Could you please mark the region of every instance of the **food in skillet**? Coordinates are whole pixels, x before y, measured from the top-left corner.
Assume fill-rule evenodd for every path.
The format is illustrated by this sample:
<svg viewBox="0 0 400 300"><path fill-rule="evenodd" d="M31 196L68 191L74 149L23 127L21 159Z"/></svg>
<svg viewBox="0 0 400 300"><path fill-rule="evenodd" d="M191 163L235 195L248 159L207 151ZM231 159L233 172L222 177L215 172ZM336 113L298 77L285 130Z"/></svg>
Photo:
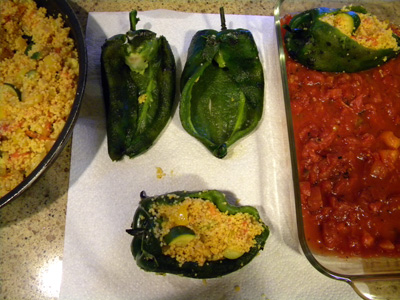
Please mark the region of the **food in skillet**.
<svg viewBox="0 0 400 300"><path fill-rule="evenodd" d="M106 105L108 152L111 160L120 160L125 155L133 158L149 149L153 144L171 117L175 93L176 71L174 57L168 42L164 36L157 37L155 32L147 30L136 30L136 25L139 20L137 16L137 11L132 11L129 16L130 20L130 30L125 34L119 34L108 39L102 47L101 61L104 99Z"/></svg>
<svg viewBox="0 0 400 300"><path fill-rule="evenodd" d="M379 66L358 72L348 73L321 72L313 70L297 61L289 54L286 65L297 158L302 209L306 240L310 247L317 253L330 254L346 257L400 257L400 126L400 56L396 57ZM292 24L292 16L287 16L282 20L284 36L286 29L285 24ZM400 36L400 31L395 25L389 25L393 35ZM380 31L381 27L378 23L375 31Z"/></svg>
<svg viewBox="0 0 400 300"><path fill-rule="evenodd" d="M264 79L262 66L259 59L257 47L250 31L243 29L227 29L223 11L221 7L221 16L222 30L218 32L214 30L202 30L197 32L192 39L188 52L188 57L181 78L181 92L180 115L181 123L186 131L206 146L216 157L221 158L225 157L229 146L255 129L262 116L264 96Z"/></svg>
<svg viewBox="0 0 400 300"><path fill-rule="evenodd" d="M333 72L357 72L379 66L400 54L400 37L392 31L391 25L387 22L378 20L376 16L369 13L361 6L351 6L340 9L316 8L303 12L293 17L289 24L285 26L287 31L284 37L287 51L293 59L314 70Z"/></svg>
<svg viewBox="0 0 400 300"><path fill-rule="evenodd" d="M79 71L78 55L73 41L69 36L70 29L65 27L62 18L47 17L45 8L37 8L36 3L30 0L20 1L2 0L0 14L0 197L8 193L26 178L43 159L52 147L63 128L71 109L75 96Z"/></svg>
<svg viewBox="0 0 400 300"><path fill-rule="evenodd" d="M148 197L142 192L139 206L135 214L132 226L127 232L134 236L131 246L132 253L139 267L144 270L159 273L169 273L196 278L208 278L219 277L235 271L247 264L262 250L269 234L269 229L261 220L257 210L250 206L237 207L228 204L223 193L213 190L197 192L179 192L153 197Z"/></svg>

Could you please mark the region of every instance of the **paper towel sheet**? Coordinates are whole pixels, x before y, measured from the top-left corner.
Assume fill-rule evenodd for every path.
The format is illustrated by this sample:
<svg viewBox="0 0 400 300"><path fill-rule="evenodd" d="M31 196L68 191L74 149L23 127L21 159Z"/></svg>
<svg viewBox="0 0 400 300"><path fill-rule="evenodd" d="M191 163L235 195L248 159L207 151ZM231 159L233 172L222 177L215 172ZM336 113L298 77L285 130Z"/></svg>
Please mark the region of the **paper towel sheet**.
<svg viewBox="0 0 400 300"><path fill-rule="evenodd" d="M89 13L86 36L89 60L88 80L81 113L73 134L70 185L68 200L62 280L60 299L157 299L161 300L200 299L247 299L251 300L282 299L358 299L348 284L327 278L314 269L300 252L296 235L294 208L288 141L273 17L261 16L225 15L228 28L246 28L252 32L258 46L266 80L265 93L265 107L262 120L257 130L234 145L224 159L217 159L200 143L183 130L177 110L157 142L148 152L134 159L112 162L107 153L105 119L101 87L100 60L101 47L105 39L113 35L126 32L129 28L128 12L110 13ZM138 268L130 252L131 236L124 232L130 225L139 201L139 193L144 189L149 196L180 190L199 190L218 189L240 199L240 205L254 205L260 212L262 218L272 231L264 250L249 265L238 271L218 279L202 280L184 278L172 275L162 276L145 272ZM137 13L140 20L137 27L151 30L166 37L171 46L176 59L178 75L182 70L185 62L190 41L196 31L209 28L220 30L219 14L195 14L161 10ZM157 177L157 168L161 168L165 175L161 179Z"/></svg>

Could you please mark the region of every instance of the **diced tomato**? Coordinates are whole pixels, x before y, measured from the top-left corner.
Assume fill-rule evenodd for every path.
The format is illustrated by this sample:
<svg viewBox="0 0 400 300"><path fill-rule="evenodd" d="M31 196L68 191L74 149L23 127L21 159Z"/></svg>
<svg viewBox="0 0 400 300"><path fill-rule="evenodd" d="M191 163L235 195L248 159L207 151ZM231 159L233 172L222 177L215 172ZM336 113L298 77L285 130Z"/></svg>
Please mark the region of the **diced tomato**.
<svg viewBox="0 0 400 300"><path fill-rule="evenodd" d="M364 247L369 248L373 246L375 242L375 241L374 237L369 233L370 232L364 231L362 235L362 243Z"/></svg>
<svg viewBox="0 0 400 300"><path fill-rule="evenodd" d="M311 194L311 186L310 182L306 181L302 181L304 182L300 182L300 191L301 195L303 195L307 197L309 197Z"/></svg>
<svg viewBox="0 0 400 300"><path fill-rule="evenodd" d="M383 179L387 176L388 172L388 169L382 161L378 160L374 161L371 167L370 174L371 177L379 179Z"/></svg>
<svg viewBox="0 0 400 300"><path fill-rule="evenodd" d="M394 166L394 165L398 159L399 155L399 151L397 150L388 150L384 149L386 150L379 150L379 155L383 163L387 166Z"/></svg>
<svg viewBox="0 0 400 300"><path fill-rule="evenodd" d="M319 187L317 185L316 187L312 187L310 191L310 195L308 199L308 206L311 212L312 211L316 211L322 208L323 207L323 203L321 191Z"/></svg>
<svg viewBox="0 0 400 300"><path fill-rule="evenodd" d="M326 222L328 223L324 223L322 227L322 235L324 243L328 248L333 248L338 245L340 238L338 231L336 227L336 224L332 222Z"/></svg>
<svg viewBox="0 0 400 300"><path fill-rule="evenodd" d="M399 148L400 144L400 138L394 135L393 131L385 131L381 133L379 137L388 147L395 149Z"/></svg>
<svg viewBox="0 0 400 300"><path fill-rule="evenodd" d="M386 250L390 251L395 249L395 248L394 244L390 241L389 240L385 240L379 243L379 247L385 250Z"/></svg>

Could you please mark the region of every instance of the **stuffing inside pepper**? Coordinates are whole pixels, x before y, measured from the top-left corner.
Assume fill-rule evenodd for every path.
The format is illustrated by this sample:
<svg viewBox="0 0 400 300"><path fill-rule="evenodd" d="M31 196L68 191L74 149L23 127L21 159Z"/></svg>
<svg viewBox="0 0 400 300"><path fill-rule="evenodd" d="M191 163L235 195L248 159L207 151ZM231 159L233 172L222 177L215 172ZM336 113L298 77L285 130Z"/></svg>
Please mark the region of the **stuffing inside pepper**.
<svg viewBox="0 0 400 300"><path fill-rule="evenodd" d="M207 261L213 261L226 258L233 257L237 258L247 252L256 244L254 237L262 233L263 229L262 225L254 216L244 213L239 213L232 215L220 212L216 206L212 202L194 198L186 198L183 202L172 205L154 205L149 212L156 218L162 220L160 223L156 223L155 234L163 246L163 253L177 259L181 265L187 261L192 261L197 262L201 267ZM168 245L163 241L163 237L169 233L171 229L179 225L184 225L193 230L195 234L195 238L190 241L187 245Z"/></svg>

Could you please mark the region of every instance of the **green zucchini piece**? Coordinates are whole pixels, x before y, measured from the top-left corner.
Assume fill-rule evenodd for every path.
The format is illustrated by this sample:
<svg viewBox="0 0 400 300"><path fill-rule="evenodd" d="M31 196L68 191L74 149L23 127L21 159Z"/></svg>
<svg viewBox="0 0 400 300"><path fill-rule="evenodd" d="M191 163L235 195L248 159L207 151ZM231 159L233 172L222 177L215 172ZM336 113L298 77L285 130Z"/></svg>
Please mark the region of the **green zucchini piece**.
<svg viewBox="0 0 400 300"><path fill-rule="evenodd" d="M41 59L42 57L42 53L38 51L38 52L33 53L31 56L32 59L37 60Z"/></svg>
<svg viewBox="0 0 400 300"><path fill-rule="evenodd" d="M357 30L361 23L361 20L357 13L350 11L348 12L343 12L339 13L336 15L336 19L342 24L343 24L343 28L345 28L346 32L354 33Z"/></svg>
<svg viewBox="0 0 400 300"><path fill-rule="evenodd" d="M0 88L0 98L3 98L5 93L8 92L16 96L20 102L22 99L22 94L20 90L12 84L8 83L4 83Z"/></svg>
<svg viewBox="0 0 400 300"><path fill-rule="evenodd" d="M185 226L177 226L170 229L169 233L164 236L164 242L168 245L184 246L186 245L192 240L196 237L195 232L189 228Z"/></svg>
<svg viewBox="0 0 400 300"><path fill-rule="evenodd" d="M36 70L32 70L28 71L25 75L26 77L31 79L34 78L36 77L34 76L38 75L38 72Z"/></svg>
<svg viewBox="0 0 400 300"><path fill-rule="evenodd" d="M224 251L224 257L228 259L237 259L243 255L244 253L245 252L238 251L234 249L228 248Z"/></svg>
<svg viewBox="0 0 400 300"><path fill-rule="evenodd" d="M24 52L25 55L28 55L29 51L31 50L33 45L34 45L34 43L32 39L32 36L24 35L22 35L22 39L23 38L26 40L27 44L27 46Z"/></svg>

